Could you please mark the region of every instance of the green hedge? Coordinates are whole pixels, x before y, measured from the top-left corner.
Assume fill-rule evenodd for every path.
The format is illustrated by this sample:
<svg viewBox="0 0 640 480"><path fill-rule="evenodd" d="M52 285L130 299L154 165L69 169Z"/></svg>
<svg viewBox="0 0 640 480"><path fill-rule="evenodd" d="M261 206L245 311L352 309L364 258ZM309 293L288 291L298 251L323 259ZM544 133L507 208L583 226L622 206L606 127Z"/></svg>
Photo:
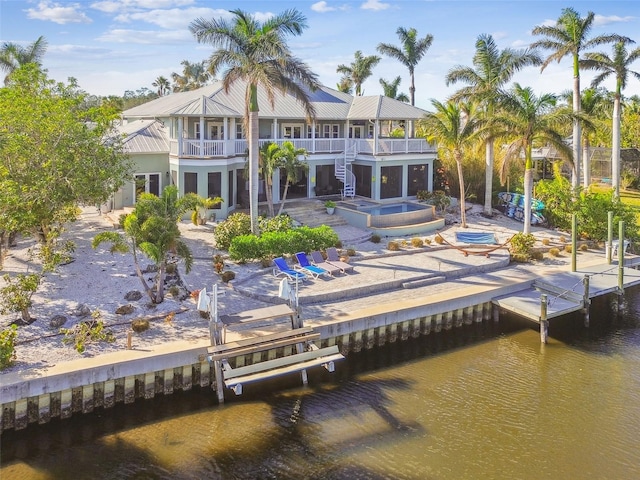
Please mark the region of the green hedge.
<svg viewBox="0 0 640 480"><path fill-rule="evenodd" d="M307 253L313 250L318 250L337 245L339 240L337 234L329 227L324 225L313 229L305 226L285 231L264 232L260 237L251 234L238 236L233 239L228 250L230 258L235 261L244 262L260 259L289 255L302 251Z"/></svg>
<svg viewBox="0 0 640 480"><path fill-rule="evenodd" d="M233 213L225 220L219 223L215 231L214 236L217 248L223 250L229 250L233 240L237 237L251 234L251 222L250 215L243 213ZM293 224L292 219L287 215L279 215L272 218L259 217L258 222L259 231L263 233L270 232L282 232L290 230Z"/></svg>

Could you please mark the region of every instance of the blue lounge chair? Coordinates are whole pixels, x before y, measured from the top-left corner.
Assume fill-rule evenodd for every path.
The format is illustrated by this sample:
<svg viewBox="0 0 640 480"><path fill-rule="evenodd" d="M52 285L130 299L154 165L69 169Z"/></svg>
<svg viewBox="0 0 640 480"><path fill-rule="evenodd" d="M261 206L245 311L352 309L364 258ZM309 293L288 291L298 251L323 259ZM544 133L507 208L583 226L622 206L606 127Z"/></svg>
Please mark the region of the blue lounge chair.
<svg viewBox="0 0 640 480"><path fill-rule="evenodd" d="M322 275L327 275L329 272L326 270L310 263L305 253L303 252L299 252L295 254L298 264L299 265L294 265L294 269L310 275L314 278L318 278Z"/></svg>
<svg viewBox="0 0 640 480"><path fill-rule="evenodd" d="M286 262L282 257L273 258L273 262L276 268L273 269L273 273L276 277L282 274L286 275L289 279L294 280L301 279L299 280L304 280L307 278L305 274L290 268Z"/></svg>

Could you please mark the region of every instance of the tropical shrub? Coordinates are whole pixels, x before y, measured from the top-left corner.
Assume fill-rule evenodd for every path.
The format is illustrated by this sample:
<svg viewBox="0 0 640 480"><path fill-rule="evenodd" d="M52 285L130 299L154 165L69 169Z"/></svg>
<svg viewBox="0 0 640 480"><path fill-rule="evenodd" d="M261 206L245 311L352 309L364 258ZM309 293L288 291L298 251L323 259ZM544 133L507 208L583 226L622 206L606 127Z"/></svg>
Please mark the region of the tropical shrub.
<svg viewBox="0 0 640 480"><path fill-rule="evenodd" d="M511 246L510 250L513 255L520 255L531 259L531 251L535 243L535 237L531 234L526 234L519 232L513 236L510 242Z"/></svg>
<svg viewBox="0 0 640 480"><path fill-rule="evenodd" d="M12 325L0 331L0 370L9 367L15 359L15 344L17 337L17 325Z"/></svg>
<svg viewBox="0 0 640 480"><path fill-rule="evenodd" d="M228 250L233 239L238 236L250 234L251 232L251 220L250 215L243 213L233 213L225 220L219 223L215 229L214 236L217 248L224 250Z"/></svg>
<svg viewBox="0 0 640 480"><path fill-rule="evenodd" d="M132 320L131 325L132 330L137 333L141 333L149 329L150 327L150 323L148 319L145 319L140 318Z"/></svg>
<svg viewBox="0 0 640 480"><path fill-rule="evenodd" d="M554 257L556 257L560 256L560 252L559 248L555 247L554 247L549 250L549 254Z"/></svg>
<svg viewBox="0 0 640 480"><path fill-rule="evenodd" d="M224 272L221 275L221 280L225 283L227 283L235 278L235 272L229 270Z"/></svg>
<svg viewBox="0 0 640 480"><path fill-rule="evenodd" d="M87 344L100 341L111 342L115 341L115 337L111 331L106 329L103 321L98 319L99 313L95 312L91 315L95 318L88 321L84 321L69 329L61 328L60 332L64 334L63 343L72 343L79 354L84 352Z"/></svg>
<svg viewBox="0 0 640 480"><path fill-rule="evenodd" d="M400 246L398 242L391 240L393 241L389 241L387 245L387 249L391 251L398 251L400 250Z"/></svg>
<svg viewBox="0 0 640 480"><path fill-rule="evenodd" d="M424 246L424 243L422 239L420 238L415 237L411 239L411 243L413 247L418 248L420 248Z"/></svg>
<svg viewBox="0 0 640 480"><path fill-rule="evenodd" d="M372 243L376 244L380 243L381 239L380 235L376 234L372 234L370 240Z"/></svg>

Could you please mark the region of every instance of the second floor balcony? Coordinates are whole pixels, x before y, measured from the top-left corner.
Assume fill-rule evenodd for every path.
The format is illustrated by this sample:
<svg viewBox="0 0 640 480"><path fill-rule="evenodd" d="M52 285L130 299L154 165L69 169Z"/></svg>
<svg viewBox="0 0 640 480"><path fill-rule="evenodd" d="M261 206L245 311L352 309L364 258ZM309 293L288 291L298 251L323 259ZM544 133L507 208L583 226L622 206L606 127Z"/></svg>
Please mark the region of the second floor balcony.
<svg viewBox="0 0 640 480"><path fill-rule="evenodd" d="M424 140L419 138L391 138L382 137L375 139L331 138L319 138L311 139L301 138L259 139L259 146L271 142L281 145L287 141L291 141L296 148L305 148L309 154L323 154L340 153L355 147L355 151L359 154L370 155L386 155L435 153L435 147ZM182 158L201 158L205 159L244 156L248 151L248 144L245 139L229 140L182 139L170 141L170 155Z"/></svg>

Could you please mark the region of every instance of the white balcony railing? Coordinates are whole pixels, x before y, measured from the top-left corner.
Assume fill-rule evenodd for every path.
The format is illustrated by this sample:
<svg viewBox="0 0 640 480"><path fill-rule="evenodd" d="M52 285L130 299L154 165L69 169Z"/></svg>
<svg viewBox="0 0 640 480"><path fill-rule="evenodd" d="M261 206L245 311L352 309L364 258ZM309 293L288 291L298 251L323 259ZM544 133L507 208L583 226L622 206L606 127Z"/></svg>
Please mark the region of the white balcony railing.
<svg viewBox="0 0 640 480"><path fill-rule="evenodd" d="M319 153L337 153L344 152L348 148L355 146L357 152L370 155L383 154L422 153L435 152L435 148L423 139L397 139L393 138L363 139L327 138L305 139L259 139L260 146L268 142L273 142L281 145L286 141L291 141L296 148L305 148L310 154ZM170 152L172 156L205 158L226 157L244 155L247 151L248 145L246 140L214 140L182 139L182 152L179 152L179 142L175 140L170 140Z"/></svg>

